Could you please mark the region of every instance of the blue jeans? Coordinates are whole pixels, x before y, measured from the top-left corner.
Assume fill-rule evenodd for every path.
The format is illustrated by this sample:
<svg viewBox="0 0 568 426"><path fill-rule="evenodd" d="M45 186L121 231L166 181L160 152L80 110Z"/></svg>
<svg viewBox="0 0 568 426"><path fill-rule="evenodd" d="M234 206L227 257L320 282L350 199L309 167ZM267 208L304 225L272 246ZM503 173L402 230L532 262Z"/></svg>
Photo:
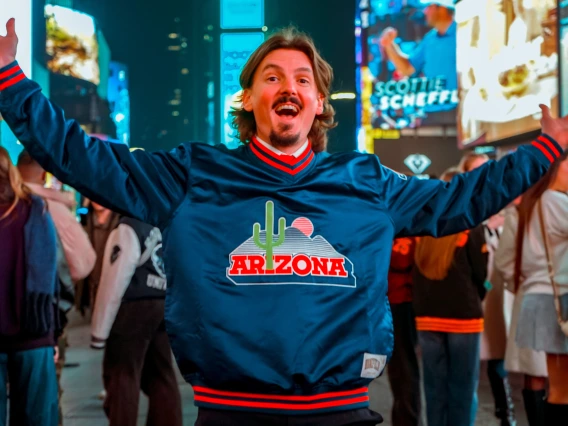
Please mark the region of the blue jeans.
<svg viewBox="0 0 568 426"><path fill-rule="evenodd" d="M0 353L0 426L7 426L7 384L10 384L10 426L57 426L59 418L58 413L58 391L54 359L54 347L45 347L37 349L6 353Z"/></svg>
<svg viewBox="0 0 568 426"><path fill-rule="evenodd" d="M424 375L424 383L427 417L429 426L472 426L475 421L475 414L477 410L477 401L476 394L479 377L479 367L480 333L448 333L419 331L419 340L422 351Z"/></svg>

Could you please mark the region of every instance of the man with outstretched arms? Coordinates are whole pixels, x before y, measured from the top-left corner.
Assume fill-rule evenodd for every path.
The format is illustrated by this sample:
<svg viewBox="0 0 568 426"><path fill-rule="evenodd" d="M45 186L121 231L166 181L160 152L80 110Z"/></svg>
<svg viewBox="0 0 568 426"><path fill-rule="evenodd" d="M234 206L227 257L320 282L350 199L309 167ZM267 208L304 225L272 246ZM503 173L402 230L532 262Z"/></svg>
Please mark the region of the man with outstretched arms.
<svg viewBox="0 0 568 426"><path fill-rule="evenodd" d="M368 409L367 384L381 374L393 348L392 321L386 294L391 243L395 236L420 235L444 236L473 227L500 210L540 179L568 142L568 121L551 118L547 107L543 107L543 135L497 162L492 162L448 182L408 178L384 167L376 156L354 152L326 154L327 130L334 127L334 112L328 100L333 71L317 51L310 37L288 28L272 35L252 55L241 73L242 108L234 111L234 125L243 144L235 150L203 144L183 144L168 152L129 151L128 147L87 136L76 122L65 119L64 112L41 94L40 86L25 77L15 60L17 40L14 20L10 20L6 37L0 38L0 113L21 142L43 167L96 202L157 227L162 231L165 269L168 283L165 311L167 329L177 363L185 379L192 384L199 412L198 425L282 424L339 426L377 424L381 417Z"/></svg>

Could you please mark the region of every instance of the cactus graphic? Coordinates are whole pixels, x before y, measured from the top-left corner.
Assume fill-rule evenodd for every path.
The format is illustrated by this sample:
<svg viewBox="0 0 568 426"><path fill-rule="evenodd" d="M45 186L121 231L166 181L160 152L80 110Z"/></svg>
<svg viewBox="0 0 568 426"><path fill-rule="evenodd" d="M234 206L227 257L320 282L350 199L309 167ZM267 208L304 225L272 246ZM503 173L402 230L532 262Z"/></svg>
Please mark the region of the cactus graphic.
<svg viewBox="0 0 568 426"><path fill-rule="evenodd" d="M265 270L274 270L273 261L273 248L282 245L285 240L286 218L280 218L278 222L278 238L276 242L273 237L274 219L274 204L271 200L266 203L265 227L266 227L265 243L261 242L260 235L260 223L255 223L253 227L253 239L255 244L261 249L266 251L266 263Z"/></svg>

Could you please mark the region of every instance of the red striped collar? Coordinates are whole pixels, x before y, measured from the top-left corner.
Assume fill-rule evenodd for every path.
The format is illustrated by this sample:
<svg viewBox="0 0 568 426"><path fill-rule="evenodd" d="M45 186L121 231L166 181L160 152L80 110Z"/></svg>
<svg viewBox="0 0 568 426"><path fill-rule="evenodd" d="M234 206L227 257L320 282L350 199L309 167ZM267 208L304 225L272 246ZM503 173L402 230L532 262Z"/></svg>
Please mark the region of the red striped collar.
<svg viewBox="0 0 568 426"><path fill-rule="evenodd" d="M296 157L289 155L280 155L267 148L254 137L249 145L253 154L265 163L279 170L287 173L291 175L296 175L307 167L314 160L314 153L311 146L311 142L308 141L308 146L300 156Z"/></svg>

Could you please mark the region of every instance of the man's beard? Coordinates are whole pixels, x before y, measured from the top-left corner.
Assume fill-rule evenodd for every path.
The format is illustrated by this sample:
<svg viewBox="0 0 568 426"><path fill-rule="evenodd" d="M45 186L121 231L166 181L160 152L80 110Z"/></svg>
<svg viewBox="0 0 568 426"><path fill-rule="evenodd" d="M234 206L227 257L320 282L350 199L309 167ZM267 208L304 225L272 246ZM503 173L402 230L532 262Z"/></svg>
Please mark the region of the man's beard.
<svg viewBox="0 0 568 426"><path fill-rule="evenodd" d="M275 130L271 130L270 136L270 141L274 147L278 148L279 147L288 147L292 146L298 142L300 137L300 133L284 136L286 135L278 134ZM283 133L290 129L293 126L287 124L280 126L280 131Z"/></svg>

